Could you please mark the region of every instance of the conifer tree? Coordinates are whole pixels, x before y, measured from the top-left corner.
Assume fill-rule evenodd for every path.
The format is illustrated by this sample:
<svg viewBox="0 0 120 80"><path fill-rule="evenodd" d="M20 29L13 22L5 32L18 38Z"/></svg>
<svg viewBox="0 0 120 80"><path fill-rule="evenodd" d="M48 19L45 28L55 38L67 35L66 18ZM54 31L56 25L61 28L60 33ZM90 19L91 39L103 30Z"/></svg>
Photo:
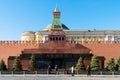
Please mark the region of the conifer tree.
<svg viewBox="0 0 120 80"><path fill-rule="evenodd" d="M109 63L108 61L108 66L107 67L109 71L114 71L116 66L115 63L115 62L114 58L110 58Z"/></svg>
<svg viewBox="0 0 120 80"><path fill-rule="evenodd" d="M0 71L5 70L6 70L6 66L4 61L2 59L0 62Z"/></svg>
<svg viewBox="0 0 120 80"><path fill-rule="evenodd" d="M78 60L78 61L75 68L77 71L81 70L85 70L85 66L83 60L83 58L81 56Z"/></svg>
<svg viewBox="0 0 120 80"><path fill-rule="evenodd" d="M119 72L120 70L120 56L119 56L116 63L116 67Z"/></svg>
<svg viewBox="0 0 120 80"><path fill-rule="evenodd" d="M93 55L92 58L91 62L90 67L91 70L95 71L99 70L99 61L97 57L98 56Z"/></svg>
<svg viewBox="0 0 120 80"><path fill-rule="evenodd" d="M29 69L32 71L36 70L36 62L35 57L32 53L32 55L30 59L29 65Z"/></svg>
<svg viewBox="0 0 120 80"><path fill-rule="evenodd" d="M22 70L22 66L20 60L18 56L17 55L14 61L13 68L14 71L17 71Z"/></svg>

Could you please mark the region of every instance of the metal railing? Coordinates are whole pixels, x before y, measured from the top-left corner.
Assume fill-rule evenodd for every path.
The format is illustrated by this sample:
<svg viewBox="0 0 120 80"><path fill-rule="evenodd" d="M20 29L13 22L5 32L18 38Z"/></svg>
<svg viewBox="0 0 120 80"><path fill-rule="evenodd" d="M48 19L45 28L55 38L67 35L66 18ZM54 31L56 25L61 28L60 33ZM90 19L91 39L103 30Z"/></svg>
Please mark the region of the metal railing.
<svg viewBox="0 0 120 80"><path fill-rule="evenodd" d="M56 72L53 68L50 72L46 69L40 69L42 70L32 71L0 71L0 75L12 75L17 74L21 75L30 74L59 74L57 75L62 74L71 74L71 70L58 69ZM120 71L90 71L90 75L120 75ZM77 75L87 75L87 71L74 71L74 74Z"/></svg>

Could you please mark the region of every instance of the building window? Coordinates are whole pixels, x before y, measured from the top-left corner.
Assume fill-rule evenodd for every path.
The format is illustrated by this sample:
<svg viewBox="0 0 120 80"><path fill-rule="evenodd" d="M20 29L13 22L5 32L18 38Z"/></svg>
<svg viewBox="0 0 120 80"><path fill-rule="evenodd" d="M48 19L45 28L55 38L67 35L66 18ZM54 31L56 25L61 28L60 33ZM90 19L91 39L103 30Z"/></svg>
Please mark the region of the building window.
<svg viewBox="0 0 120 80"><path fill-rule="evenodd" d="M53 42L55 40L54 36L53 38Z"/></svg>
<svg viewBox="0 0 120 80"><path fill-rule="evenodd" d="M88 37L86 35L85 39L86 43L88 41Z"/></svg>
<svg viewBox="0 0 120 80"><path fill-rule="evenodd" d="M94 37L91 37L91 41L94 41Z"/></svg>
<svg viewBox="0 0 120 80"><path fill-rule="evenodd" d="M62 37L63 42L64 40L64 38Z"/></svg>
<svg viewBox="0 0 120 80"><path fill-rule="evenodd" d="M82 41L82 35L80 38L80 41Z"/></svg>
<svg viewBox="0 0 120 80"><path fill-rule="evenodd" d="M58 39L58 37L56 37L56 42Z"/></svg>
<svg viewBox="0 0 120 80"><path fill-rule="evenodd" d="M97 35L96 39L97 43L99 41L99 37Z"/></svg>
<svg viewBox="0 0 120 80"><path fill-rule="evenodd" d="M69 43L71 40L71 38L69 36L68 39Z"/></svg>
<svg viewBox="0 0 120 80"><path fill-rule="evenodd" d="M78 38L74 37L74 41L77 41L77 39Z"/></svg>
<svg viewBox="0 0 120 80"><path fill-rule="evenodd" d="M111 41L112 40L112 36L108 36L108 41Z"/></svg>
<svg viewBox="0 0 120 80"><path fill-rule="evenodd" d="M48 37L46 37L46 41L48 41Z"/></svg>
<svg viewBox="0 0 120 80"><path fill-rule="evenodd" d="M120 41L120 36L115 36L115 41Z"/></svg>
<svg viewBox="0 0 120 80"><path fill-rule="evenodd" d="M49 39L52 41L52 38Z"/></svg>

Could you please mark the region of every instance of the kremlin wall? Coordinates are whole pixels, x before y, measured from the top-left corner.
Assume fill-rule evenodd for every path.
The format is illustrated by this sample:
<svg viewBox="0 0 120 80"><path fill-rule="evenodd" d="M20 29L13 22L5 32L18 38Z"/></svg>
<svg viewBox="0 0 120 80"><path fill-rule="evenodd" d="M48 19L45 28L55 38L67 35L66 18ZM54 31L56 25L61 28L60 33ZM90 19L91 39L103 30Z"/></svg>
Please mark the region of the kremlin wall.
<svg viewBox="0 0 120 80"><path fill-rule="evenodd" d="M120 56L120 42L113 42L115 41L111 42L107 42L107 41L105 42L100 42L102 43L96 42L88 42L90 43L84 42L77 42L80 44L90 49L91 49L92 53L95 55L100 56L104 56L105 58L105 67L107 64L108 60L112 57L116 59ZM22 50L27 49L35 48L39 48L39 45L44 43L31 42L19 41L0 41L0 52L1 54L0 59L3 59L7 65L8 60L7 62L9 56L15 56L20 55ZM73 42L72 44L77 44Z"/></svg>

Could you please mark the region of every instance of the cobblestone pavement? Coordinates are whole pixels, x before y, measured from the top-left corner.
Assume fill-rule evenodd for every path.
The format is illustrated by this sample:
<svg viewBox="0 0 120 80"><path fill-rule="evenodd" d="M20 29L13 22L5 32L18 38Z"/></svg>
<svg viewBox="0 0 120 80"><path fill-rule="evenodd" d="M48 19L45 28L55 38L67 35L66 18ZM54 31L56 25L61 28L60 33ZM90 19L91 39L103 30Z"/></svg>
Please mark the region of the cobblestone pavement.
<svg viewBox="0 0 120 80"><path fill-rule="evenodd" d="M0 80L120 80L120 75L118 76L106 75L108 76L102 75L98 75L100 76L96 75L92 76L80 75L70 76L72 75L1 75L0 78Z"/></svg>

